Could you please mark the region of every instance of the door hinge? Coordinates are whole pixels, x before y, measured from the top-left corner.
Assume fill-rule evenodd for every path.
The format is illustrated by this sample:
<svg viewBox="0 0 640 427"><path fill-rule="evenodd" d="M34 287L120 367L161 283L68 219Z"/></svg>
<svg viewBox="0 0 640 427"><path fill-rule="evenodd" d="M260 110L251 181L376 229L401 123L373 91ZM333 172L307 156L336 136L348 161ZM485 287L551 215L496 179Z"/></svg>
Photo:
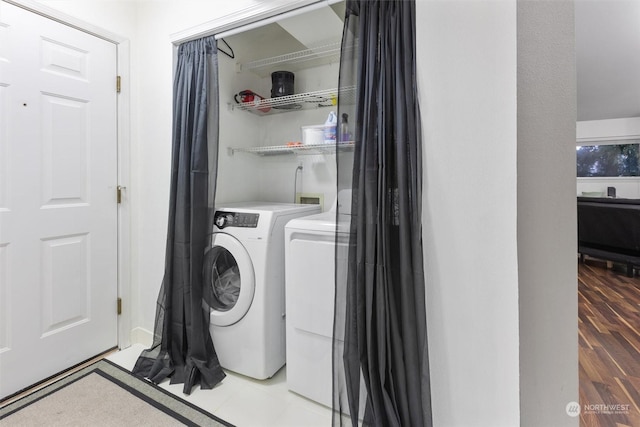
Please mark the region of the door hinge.
<svg viewBox="0 0 640 427"><path fill-rule="evenodd" d="M123 299L119 298L117 300L117 315L121 315L122 313L122 300Z"/></svg>
<svg viewBox="0 0 640 427"><path fill-rule="evenodd" d="M122 191L123 187L119 185L117 187L117 194L116 196L117 200L117 204L121 204L122 202Z"/></svg>
<svg viewBox="0 0 640 427"><path fill-rule="evenodd" d="M121 92L121 76L116 76L116 92L119 93Z"/></svg>

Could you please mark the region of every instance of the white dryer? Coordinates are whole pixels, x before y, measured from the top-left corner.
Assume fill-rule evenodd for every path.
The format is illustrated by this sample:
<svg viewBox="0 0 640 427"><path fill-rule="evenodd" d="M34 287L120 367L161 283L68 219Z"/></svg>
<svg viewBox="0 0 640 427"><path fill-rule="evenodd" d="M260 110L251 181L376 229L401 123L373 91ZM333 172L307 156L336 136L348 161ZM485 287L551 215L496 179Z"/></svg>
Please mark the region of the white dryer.
<svg viewBox="0 0 640 427"><path fill-rule="evenodd" d="M351 190L342 190L337 198L342 214L336 219L335 203L331 210L321 214L304 217L290 221L285 228L286 296L286 333L287 383L288 389L327 406L332 407L332 365L335 277L335 270L337 265L340 278L346 276L348 233L351 217L350 212ZM338 285L339 294L337 299L343 302L346 294L343 282ZM336 252L335 245L341 245L340 251ZM336 265L336 254L341 255ZM345 313L338 313L343 319ZM342 336L336 337L342 342Z"/></svg>
<svg viewBox="0 0 640 427"><path fill-rule="evenodd" d="M210 331L221 366L226 369L258 379L265 379L274 375L285 364L284 252L284 228L286 223L295 218L320 212L320 205L310 205L252 202L224 204L216 208L214 220L215 224L211 247L205 255L205 286L212 286L216 299L211 310Z"/></svg>

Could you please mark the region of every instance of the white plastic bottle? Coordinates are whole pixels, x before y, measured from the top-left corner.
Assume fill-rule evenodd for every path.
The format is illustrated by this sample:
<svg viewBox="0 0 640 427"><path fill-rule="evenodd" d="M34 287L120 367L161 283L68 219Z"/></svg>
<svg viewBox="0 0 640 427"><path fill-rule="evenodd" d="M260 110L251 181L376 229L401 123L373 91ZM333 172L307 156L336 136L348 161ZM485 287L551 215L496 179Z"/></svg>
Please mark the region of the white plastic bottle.
<svg viewBox="0 0 640 427"><path fill-rule="evenodd" d="M324 125L324 144L335 144L336 142L337 115L333 112L330 112L326 121Z"/></svg>

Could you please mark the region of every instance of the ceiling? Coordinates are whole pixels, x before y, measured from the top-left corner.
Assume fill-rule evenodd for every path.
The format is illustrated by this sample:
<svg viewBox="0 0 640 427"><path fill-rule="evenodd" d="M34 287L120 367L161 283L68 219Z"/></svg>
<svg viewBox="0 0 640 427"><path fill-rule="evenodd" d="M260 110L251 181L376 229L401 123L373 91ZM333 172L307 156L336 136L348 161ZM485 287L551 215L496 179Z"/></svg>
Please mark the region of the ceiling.
<svg viewBox="0 0 640 427"><path fill-rule="evenodd" d="M327 7L313 9L303 14L283 19L247 30L225 38L226 42L231 43L237 56L237 62L242 63L260 59L265 59L340 42L342 34L343 22L345 11L345 4L341 2Z"/></svg>
<svg viewBox="0 0 640 427"><path fill-rule="evenodd" d="M577 107L578 121L636 117L640 117L640 0L575 0L577 91Z"/></svg>

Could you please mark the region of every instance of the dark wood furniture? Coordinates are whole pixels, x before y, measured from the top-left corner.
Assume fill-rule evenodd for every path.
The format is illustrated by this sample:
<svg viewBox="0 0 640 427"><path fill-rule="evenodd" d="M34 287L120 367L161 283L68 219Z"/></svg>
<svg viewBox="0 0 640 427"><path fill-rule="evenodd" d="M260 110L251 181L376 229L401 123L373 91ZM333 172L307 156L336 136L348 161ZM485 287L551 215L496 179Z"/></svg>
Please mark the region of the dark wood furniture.
<svg viewBox="0 0 640 427"><path fill-rule="evenodd" d="M578 251L582 257L586 255L605 260L625 264L628 277L634 277L634 267L640 267L640 199L595 198L587 197L578 197L577 201L578 223Z"/></svg>

